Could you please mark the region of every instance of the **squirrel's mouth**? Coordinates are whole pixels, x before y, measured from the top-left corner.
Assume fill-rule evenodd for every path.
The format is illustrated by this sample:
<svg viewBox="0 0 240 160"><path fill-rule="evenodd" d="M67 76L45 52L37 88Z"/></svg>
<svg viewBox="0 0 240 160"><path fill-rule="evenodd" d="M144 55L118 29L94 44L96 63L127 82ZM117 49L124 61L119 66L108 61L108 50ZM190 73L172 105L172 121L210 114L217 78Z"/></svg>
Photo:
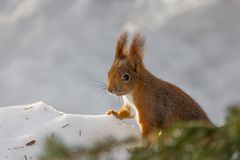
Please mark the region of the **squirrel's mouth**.
<svg viewBox="0 0 240 160"><path fill-rule="evenodd" d="M122 96L126 94L123 92L119 92L117 93L113 93L117 96Z"/></svg>
<svg viewBox="0 0 240 160"><path fill-rule="evenodd" d="M113 92L114 91L108 93L115 95L116 96L121 96L126 95L126 92L120 91L115 91Z"/></svg>
<svg viewBox="0 0 240 160"><path fill-rule="evenodd" d="M122 96L127 94L127 91L120 87L108 87L108 91L109 93L114 95L117 96Z"/></svg>

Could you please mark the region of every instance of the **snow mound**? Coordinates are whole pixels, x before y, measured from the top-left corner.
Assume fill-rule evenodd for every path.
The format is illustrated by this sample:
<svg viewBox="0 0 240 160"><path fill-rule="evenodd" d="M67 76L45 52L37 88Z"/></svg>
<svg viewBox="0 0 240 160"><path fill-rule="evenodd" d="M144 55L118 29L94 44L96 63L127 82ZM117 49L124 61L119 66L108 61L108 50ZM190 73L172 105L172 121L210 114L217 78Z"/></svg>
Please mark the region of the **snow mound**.
<svg viewBox="0 0 240 160"><path fill-rule="evenodd" d="M43 151L43 147L46 137L58 137L62 139L67 145L90 145L97 141L101 140L110 136L117 139L121 139L133 136L137 137L137 133L133 127L125 123L114 117L106 115L82 115L66 114L62 112L58 111L52 107L47 105L42 102L38 102L36 103L27 105L4 107L0 109L0 159L3 160L30 159L37 159L39 155Z"/></svg>

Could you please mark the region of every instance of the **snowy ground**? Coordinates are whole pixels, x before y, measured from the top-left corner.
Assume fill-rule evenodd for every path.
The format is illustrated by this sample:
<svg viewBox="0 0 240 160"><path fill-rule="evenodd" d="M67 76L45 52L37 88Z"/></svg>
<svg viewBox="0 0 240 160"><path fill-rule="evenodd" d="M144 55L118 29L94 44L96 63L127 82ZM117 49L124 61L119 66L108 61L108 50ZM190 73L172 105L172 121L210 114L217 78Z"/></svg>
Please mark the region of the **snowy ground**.
<svg viewBox="0 0 240 160"><path fill-rule="evenodd" d="M114 117L106 115L99 115L95 116L87 115L65 114L56 110L52 107L40 102L28 105L6 107L0 108L0 160L36 160L43 151L43 145L47 137L53 138L58 137L62 139L68 146L88 146L111 136L120 140L121 139L133 137L138 137L136 130L132 127ZM121 148L118 152L118 159L126 159L127 153L125 149Z"/></svg>
<svg viewBox="0 0 240 160"><path fill-rule="evenodd" d="M121 105L116 97L112 97L107 94L102 94L95 81L106 82L106 73L112 62L116 38L123 29L139 29L144 33L147 39L147 44L145 60L147 67L155 74L162 78L178 85L194 97L203 107L215 123L222 124L224 117L224 107L240 101L240 51L240 0L163 0L102 0L24 0L20 1L14 0L9 0L0 2L0 106L5 106L31 103L41 100L67 113L96 114L102 114L109 108L117 108Z"/></svg>

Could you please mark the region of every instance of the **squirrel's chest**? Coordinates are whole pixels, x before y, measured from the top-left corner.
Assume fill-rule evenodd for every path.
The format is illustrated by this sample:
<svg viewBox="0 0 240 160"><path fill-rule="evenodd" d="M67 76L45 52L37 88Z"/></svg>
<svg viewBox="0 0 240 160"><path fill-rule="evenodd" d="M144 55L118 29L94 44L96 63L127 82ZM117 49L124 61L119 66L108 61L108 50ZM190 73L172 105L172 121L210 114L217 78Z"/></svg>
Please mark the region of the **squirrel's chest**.
<svg viewBox="0 0 240 160"><path fill-rule="evenodd" d="M123 98L124 104L129 106L131 110L131 111L135 117L138 123L140 124L140 120L139 122L140 118L139 120L140 116L139 113L133 99L133 96L130 94L126 95L124 95ZM139 125L141 131L142 131L142 127L143 126Z"/></svg>
<svg viewBox="0 0 240 160"><path fill-rule="evenodd" d="M129 106L132 112L133 113L134 113L138 121L138 112L136 106L134 102L133 97L131 94L126 94L128 95L124 95L123 98L124 104Z"/></svg>
<svg viewBox="0 0 240 160"><path fill-rule="evenodd" d="M123 98L124 104L126 104L131 107L134 108L135 108L135 104L133 100L133 96L130 94L126 94L128 95L124 95Z"/></svg>

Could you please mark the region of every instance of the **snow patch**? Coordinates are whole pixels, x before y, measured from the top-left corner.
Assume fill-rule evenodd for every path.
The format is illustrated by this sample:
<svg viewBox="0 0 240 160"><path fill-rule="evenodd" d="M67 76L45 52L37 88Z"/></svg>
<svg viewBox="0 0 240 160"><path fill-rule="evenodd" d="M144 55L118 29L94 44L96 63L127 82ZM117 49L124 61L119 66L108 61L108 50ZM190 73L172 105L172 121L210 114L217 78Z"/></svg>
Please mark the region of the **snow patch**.
<svg viewBox="0 0 240 160"><path fill-rule="evenodd" d="M38 102L33 104L5 107L0 109L0 160L10 160L23 159L26 157L29 159L36 159L43 150L43 147L46 137L50 137L54 138L56 136L62 139L66 144L71 146L82 145L87 146L110 136L120 140L132 136L137 137L137 134L134 128L114 117L106 115L88 115L66 114L57 110L52 107L47 105L42 102Z"/></svg>

